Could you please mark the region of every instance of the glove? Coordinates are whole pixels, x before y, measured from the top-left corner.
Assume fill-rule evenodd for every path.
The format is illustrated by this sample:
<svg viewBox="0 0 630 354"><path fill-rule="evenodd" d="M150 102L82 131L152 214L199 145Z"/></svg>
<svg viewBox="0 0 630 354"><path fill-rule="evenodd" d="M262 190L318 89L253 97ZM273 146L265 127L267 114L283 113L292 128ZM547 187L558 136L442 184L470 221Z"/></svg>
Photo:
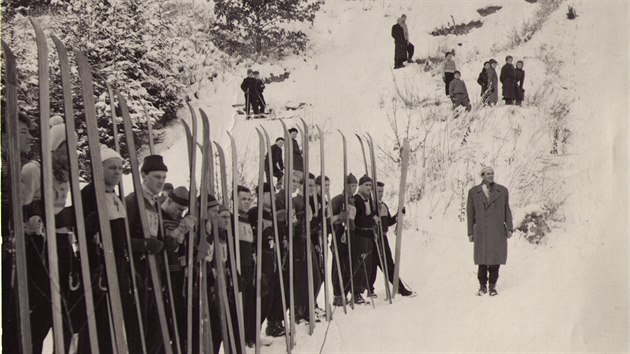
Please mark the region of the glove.
<svg viewBox="0 0 630 354"><path fill-rule="evenodd" d="M185 232L188 232L192 230L196 224L197 220L195 216L191 215L186 215L180 222L179 226L182 227Z"/></svg>
<svg viewBox="0 0 630 354"><path fill-rule="evenodd" d="M43 235L45 231L44 225L43 221L41 217L37 215L33 215L35 216L30 217L28 221L25 223L24 228L25 233L28 234Z"/></svg>
<svg viewBox="0 0 630 354"><path fill-rule="evenodd" d="M164 246L163 242L154 237L150 237L143 240L144 242L144 248L147 254L157 254L161 252L163 250Z"/></svg>
<svg viewBox="0 0 630 354"><path fill-rule="evenodd" d="M468 235L469 240L470 242L474 242L474 236L472 235Z"/></svg>

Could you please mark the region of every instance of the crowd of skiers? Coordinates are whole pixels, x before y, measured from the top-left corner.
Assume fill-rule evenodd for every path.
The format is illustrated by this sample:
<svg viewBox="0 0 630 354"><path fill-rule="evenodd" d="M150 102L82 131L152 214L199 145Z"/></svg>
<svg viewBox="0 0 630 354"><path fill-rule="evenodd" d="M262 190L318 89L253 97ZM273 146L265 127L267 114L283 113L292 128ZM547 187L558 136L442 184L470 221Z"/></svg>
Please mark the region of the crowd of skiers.
<svg viewBox="0 0 630 354"><path fill-rule="evenodd" d="M500 76L496 73L497 61L493 59L485 62L476 82L481 86L481 104L486 105L495 105L498 101L498 81L502 83L502 96L506 105L521 105L524 99L524 86L525 73L523 69L525 63L519 59L514 68L512 56L506 56L506 62L501 69ZM454 59L455 52L450 51L445 53L445 59L442 65L442 78L445 84L445 94L452 101L454 109L461 106L470 111L472 107L470 98L465 83L461 78L461 74ZM391 35L394 39L395 48L394 53L394 69L405 68L404 62L413 63L414 46L409 40L409 33L406 21L407 17L404 13L391 28Z"/></svg>
<svg viewBox="0 0 630 354"><path fill-rule="evenodd" d="M163 338L164 324L160 319L160 308L174 308L173 315L166 310L172 349L176 352L192 346L194 352L199 352L199 327L195 321L192 343L187 343L187 312L192 302L195 313L199 313L199 294L189 300L186 285L187 279L206 267L210 322L214 352L218 353L226 325L239 353L247 351L237 343L252 347L259 336L262 344L271 345L271 337L285 336L288 325L285 321L289 300L281 297L280 287L289 288L288 234L292 234L293 253L295 318L297 322L320 321L329 306L316 306L315 319L309 315L309 294L316 301L325 279L332 279L335 306L366 303L363 293L373 299L377 267L383 268L377 250L382 252L388 267L388 280L393 281L394 266L387 236L380 242L374 237L379 227L385 235L397 219L382 200L385 185L365 175L358 179L350 173L340 194L328 201L329 177L304 174L302 151L297 140L297 129L291 129L293 152L291 190L286 193L282 181L286 172L282 152L284 139L279 137L270 149L273 171L268 171L262 195L253 206L256 192L245 186L237 187L237 210L231 210L225 196L221 205L211 193L206 196L191 195L188 188L167 183L169 169L159 154L146 156L141 167L142 199L136 196L137 191L124 196L118 194L123 172L123 159L117 151L102 145L100 152L103 176L93 176L104 181L106 204L97 203L94 180L81 189L82 210L88 243L89 268L98 334L98 347L102 353L115 352L111 292L104 260L106 253L114 254L127 343L130 353L152 353L167 352ZM54 191L55 235L47 235L45 226L46 204L42 199L42 164L38 161L22 161L21 181L11 181L8 174L7 145L3 135L2 171L3 299L3 347L5 352L20 353L19 316L17 305L14 238L23 236L26 240L32 352L41 353L44 340L53 325L51 296L58 294L62 298L63 328L66 350L90 353L84 286L76 236L77 224L72 206L65 206L70 193L68 150L65 127L62 118L51 118L50 140ZM51 288L46 243L53 236L58 242L59 288ZM262 262L262 322L267 321L265 335L256 332L256 258ZM202 264L198 270L188 269L187 252L190 240L197 227L205 229L206 241L195 244L195 265ZM30 118L24 114L19 114L20 152L26 153L31 149ZM219 272L225 272L230 322L220 316ZM107 216L111 229L113 249L103 247L99 226L99 212ZM24 207L24 235L15 235L11 214L14 207ZM334 259L331 274L325 274L324 254L330 249L339 253L339 263ZM258 207L262 207L262 254L257 256ZM307 284L307 242L312 248L312 265L313 288ZM156 256L161 282L156 283L150 271L150 256ZM191 204L202 205L201 198L206 198L207 213L190 214ZM21 206L12 205L10 188L21 188ZM239 332L239 313L235 294L241 294L243 333ZM414 295L400 280L399 295ZM276 246L280 248L283 260L279 263L274 254ZM379 205L375 205L372 195L373 187L378 194ZM277 206L276 219L272 212L272 198ZM287 210L287 196L292 199L292 210ZM278 231L280 243L276 244L273 233ZM159 304L157 293L161 294L165 304ZM235 253L230 252L230 242L235 246ZM304 198L306 187L310 198ZM351 255L348 243L352 240ZM332 214L327 211L330 202Z"/></svg>
<svg viewBox="0 0 630 354"><path fill-rule="evenodd" d="M242 82L240 87L244 94L245 98L246 113L248 117L252 112L256 115L266 113L266 102L263 94L265 87L264 81L260 78L260 73L251 69L247 69L247 77Z"/></svg>

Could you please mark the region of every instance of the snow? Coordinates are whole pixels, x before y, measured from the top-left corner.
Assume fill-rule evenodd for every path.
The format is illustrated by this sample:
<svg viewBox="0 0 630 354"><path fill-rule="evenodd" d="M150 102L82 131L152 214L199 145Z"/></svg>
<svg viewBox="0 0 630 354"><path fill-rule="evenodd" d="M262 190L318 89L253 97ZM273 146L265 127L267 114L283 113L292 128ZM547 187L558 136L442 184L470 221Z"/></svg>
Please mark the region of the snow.
<svg viewBox="0 0 630 354"><path fill-rule="evenodd" d="M309 124L318 123L325 131L326 174L333 176L331 193L339 192L342 172L340 128L349 140L350 171L359 176L363 170L361 154L354 133L371 132L377 145L386 145L391 137L386 118L396 87L409 90L421 97L443 97L441 77L423 71L420 65L392 72L393 45L388 31L398 15L407 13L411 40L415 44L417 56L427 56L453 47L471 97L477 95L476 77L484 61L494 56L501 64L508 53L525 60L527 96L548 87L551 96L570 101L572 138L565 154L549 156L549 132L539 106L528 106L516 109L501 106L479 111L479 120L472 123L470 165L463 160L447 168L444 186L427 190L421 201L409 205L403 242L401 277L419 294L415 298L396 297L392 305L387 304L380 274L377 282L376 309L361 305L345 314L337 307L333 322L318 324L312 337L307 334L307 326L298 326L296 353L331 352L377 353L412 352L625 352L629 350L628 334L627 123L628 3L616 1L597 2L580 0L563 3L529 42L508 52L492 52L506 43L509 31L531 17L539 5L520 1L326 1L311 32L312 47L307 58L292 57L275 64L258 66L263 76L288 70L291 76L286 81L267 85L266 99L276 109L292 101L312 104L303 117ZM477 182L478 163L495 162L498 182L511 189L516 226L529 210L538 210L546 191L518 186L519 168L545 169L533 163L561 166L551 172L568 198L562 209L567 221L556 223L544 244L534 246L516 234L509 242L508 264L501 269L497 298L476 297L476 269L472 260L472 245L467 241L465 224L458 219L457 199L447 205L456 181L467 181L466 190ZM239 161L246 161L245 182L255 182L258 142L254 128L261 125L269 130L272 140L281 135L280 123L272 121L245 121L235 118L233 104L244 101L238 86L245 72L246 66L201 89L193 105L206 111L211 119L211 136L230 154L226 130L236 137ZM168 128L166 142L158 147L170 169L168 179L176 185L187 184L185 161L186 151L181 127ZM450 21L451 14L458 23L481 18L485 25L463 36L431 37L427 32ZM547 82L541 46L551 51L551 57L561 60L559 74L562 82ZM379 173L389 186L388 205L396 206L397 174L379 166ZM500 11L482 19L475 9L491 5L503 5ZM319 172L319 141L311 144L311 165ZM573 21L565 20L566 4L575 6L580 17ZM262 352L283 352L284 342L281 337ZM440 129L461 127L461 121L440 123ZM420 178L420 166L410 166L410 178ZM521 140L507 136L515 129L522 129ZM516 160L516 166L505 161L510 153ZM538 152L546 154L537 160L529 155ZM286 122L292 127L298 123L294 118ZM497 157L493 162L486 159L484 154ZM189 119L189 112L181 111L182 118Z"/></svg>

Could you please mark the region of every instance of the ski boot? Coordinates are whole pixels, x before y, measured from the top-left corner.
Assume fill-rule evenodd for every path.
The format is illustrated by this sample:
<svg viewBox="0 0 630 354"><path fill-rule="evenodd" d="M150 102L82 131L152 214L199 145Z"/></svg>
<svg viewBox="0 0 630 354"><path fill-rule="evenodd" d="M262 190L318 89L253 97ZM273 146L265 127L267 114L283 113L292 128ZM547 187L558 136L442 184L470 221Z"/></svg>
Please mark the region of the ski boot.
<svg viewBox="0 0 630 354"><path fill-rule="evenodd" d="M496 285L494 284L490 284L489 290L489 294L490 296L494 296L498 295L498 293L496 289Z"/></svg>
<svg viewBox="0 0 630 354"><path fill-rule="evenodd" d="M484 285L480 285L480 287L477 293L477 296L482 296L486 294L487 294L488 290L485 284Z"/></svg>

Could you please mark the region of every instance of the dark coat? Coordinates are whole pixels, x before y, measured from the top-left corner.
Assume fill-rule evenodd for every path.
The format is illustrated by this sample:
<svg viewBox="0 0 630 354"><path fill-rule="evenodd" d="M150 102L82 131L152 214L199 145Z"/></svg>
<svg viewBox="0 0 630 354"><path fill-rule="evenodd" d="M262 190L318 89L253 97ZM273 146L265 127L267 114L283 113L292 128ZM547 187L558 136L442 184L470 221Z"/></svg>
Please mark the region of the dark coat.
<svg viewBox="0 0 630 354"><path fill-rule="evenodd" d="M491 88L490 92L488 96L488 103L492 104L496 104L498 101L498 77L495 69L491 67L485 71L488 78L488 85L491 85Z"/></svg>
<svg viewBox="0 0 630 354"><path fill-rule="evenodd" d="M524 84L525 74L524 70L520 69L515 69L515 82L517 90L517 100L522 101L524 100L524 90L523 86Z"/></svg>
<svg viewBox="0 0 630 354"><path fill-rule="evenodd" d="M392 26L391 35L394 39L396 44L397 43L401 43L406 44L407 41L404 34L404 29L397 22L396 24Z"/></svg>
<svg viewBox="0 0 630 354"><path fill-rule="evenodd" d="M252 77L248 77L243 80L243 81L241 85L241 88L244 93L248 95L248 92L253 100L255 95L257 99L257 97L256 93L258 93L258 80Z"/></svg>
<svg viewBox="0 0 630 354"><path fill-rule="evenodd" d="M483 95L486 91L488 88L488 75L485 68L482 68L482 69L478 77L477 82L481 87L481 94L483 97Z"/></svg>
<svg viewBox="0 0 630 354"><path fill-rule="evenodd" d="M511 99L517 99L516 84L515 69L512 64L506 63L501 70L500 76L500 80L502 84L502 94L504 98Z"/></svg>
<svg viewBox="0 0 630 354"><path fill-rule="evenodd" d="M392 28L391 34L395 41L395 54L394 61L405 61L408 59L407 46L407 41L405 37L403 28L399 24L395 24Z"/></svg>
<svg viewBox="0 0 630 354"><path fill-rule="evenodd" d="M304 171L303 158L302 151L299 146L299 144L296 139L292 139L293 149L293 170L302 171Z"/></svg>
<svg viewBox="0 0 630 354"><path fill-rule="evenodd" d="M282 175L284 170L283 157L282 149L277 144L273 144L271 147L272 166L273 170L273 175L277 177ZM268 171L268 162L269 154L267 153L265 157L265 170Z"/></svg>
<svg viewBox="0 0 630 354"><path fill-rule="evenodd" d="M490 186L489 190L490 198L486 198L481 185L477 185L469 190L467 201L467 217L468 235L474 235L474 261L476 265L497 265L506 263L507 255L507 231L513 231L512 216L509 204L509 194L507 188L495 183Z"/></svg>

